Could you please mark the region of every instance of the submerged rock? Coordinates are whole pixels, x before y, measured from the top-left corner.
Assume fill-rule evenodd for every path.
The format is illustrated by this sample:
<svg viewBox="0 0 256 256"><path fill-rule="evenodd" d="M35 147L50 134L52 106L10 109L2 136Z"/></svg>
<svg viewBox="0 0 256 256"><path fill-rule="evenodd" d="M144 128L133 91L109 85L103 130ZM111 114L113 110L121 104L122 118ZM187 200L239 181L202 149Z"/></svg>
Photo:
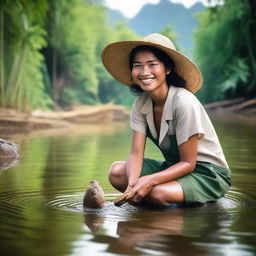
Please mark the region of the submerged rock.
<svg viewBox="0 0 256 256"><path fill-rule="evenodd" d="M95 180L94 180L90 182L88 187L85 192L83 200L83 206L89 208L102 208L104 205L105 201L104 192L100 185L99 186L99 182Z"/></svg>
<svg viewBox="0 0 256 256"><path fill-rule="evenodd" d="M17 158L19 156L19 152L18 145L15 143L7 141L3 139L0 139L0 159L7 158Z"/></svg>

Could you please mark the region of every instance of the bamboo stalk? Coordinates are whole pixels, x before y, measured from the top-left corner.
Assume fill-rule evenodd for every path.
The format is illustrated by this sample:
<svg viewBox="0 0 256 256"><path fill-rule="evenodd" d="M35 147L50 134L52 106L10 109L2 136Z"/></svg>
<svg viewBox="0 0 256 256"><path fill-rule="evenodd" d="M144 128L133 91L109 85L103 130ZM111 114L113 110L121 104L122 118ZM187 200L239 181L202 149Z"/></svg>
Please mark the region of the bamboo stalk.
<svg viewBox="0 0 256 256"><path fill-rule="evenodd" d="M16 78L13 82L13 92L11 92L10 99L10 103L13 105L17 104L18 109L21 110L21 105L22 105L20 101L19 102L21 92L23 88L21 87L20 82L22 76L22 72L23 66L25 60L26 54L26 47L24 43L23 45L24 41L22 44L21 50L21 54L18 65L17 72L15 78Z"/></svg>
<svg viewBox="0 0 256 256"><path fill-rule="evenodd" d="M13 57L12 65L10 71L9 76L7 81L6 90L6 96L5 94L6 100L6 105L11 104L11 100L10 99L13 92L13 87L15 79L16 79L15 76L17 76L17 71L20 55L20 54L17 50L17 52Z"/></svg>
<svg viewBox="0 0 256 256"><path fill-rule="evenodd" d="M4 15L3 11L0 11L0 90L1 100L0 105L4 107L5 105L5 95L4 90L5 92L4 83L5 78L4 75Z"/></svg>

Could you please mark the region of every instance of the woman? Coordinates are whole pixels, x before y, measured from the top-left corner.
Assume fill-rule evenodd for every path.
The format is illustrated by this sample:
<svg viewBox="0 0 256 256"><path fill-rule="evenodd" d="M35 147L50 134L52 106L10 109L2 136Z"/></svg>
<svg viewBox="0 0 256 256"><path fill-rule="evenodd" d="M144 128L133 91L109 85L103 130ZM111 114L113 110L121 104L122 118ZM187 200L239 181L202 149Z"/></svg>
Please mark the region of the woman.
<svg viewBox="0 0 256 256"><path fill-rule="evenodd" d="M126 162L114 162L110 168L109 177L110 182L118 191L129 192L127 198L132 205L140 203L161 206L167 206L173 203L189 203L213 201L223 196L228 190L230 186L230 171L217 136L210 120L202 106L193 93L199 90L202 84L202 77L200 71L192 61L175 50L173 43L165 36L158 34L150 34L141 41L123 41L110 44L103 51L102 56L103 64L113 77L125 85L130 86L132 90L141 93L135 101L130 116L130 126L133 131L131 151ZM144 158L144 151L147 137L149 137L162 152L164 157L163 162L152 159Z"/></svg>

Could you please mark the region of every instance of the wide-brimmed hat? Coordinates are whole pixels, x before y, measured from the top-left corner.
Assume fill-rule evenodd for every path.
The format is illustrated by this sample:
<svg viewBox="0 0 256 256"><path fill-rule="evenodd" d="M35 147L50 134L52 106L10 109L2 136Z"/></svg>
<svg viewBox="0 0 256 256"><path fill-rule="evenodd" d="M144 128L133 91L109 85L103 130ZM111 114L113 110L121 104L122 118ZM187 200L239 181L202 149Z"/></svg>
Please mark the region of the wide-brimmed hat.
<svg viewBox="0 0 256 256"><path fill-rule="evenodd" d="M129 61L130 53L135 47L144 45L151 46L155 47L161 50L165 53L171 58L175 65L174 71L181 77L186 80L186 89L194 93L198 91L201 87L203 81L202 76L200 71L194 63L188 58L176 50L175 46L170 39L160 34L155 33L145 36L141 41L125 41L115 42L110 44L103 49L102 56L102 60L103 64L110 74L117 80L123 84L127 86L131 86L133 84L130 67Z"/></svg>

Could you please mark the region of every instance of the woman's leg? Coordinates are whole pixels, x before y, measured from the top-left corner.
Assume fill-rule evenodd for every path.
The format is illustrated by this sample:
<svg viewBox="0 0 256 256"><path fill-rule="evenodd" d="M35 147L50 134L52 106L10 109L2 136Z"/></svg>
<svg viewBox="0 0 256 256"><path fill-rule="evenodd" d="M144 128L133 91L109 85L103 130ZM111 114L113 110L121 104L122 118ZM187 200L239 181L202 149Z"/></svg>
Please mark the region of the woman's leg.
<svg viewBox="0 0 256 256"><path fill-rule="evenodd" d="M148 205L163 206L167 206L173 203L183 203L185 198L184 197L184 193L182 188L180 184L176 181L168 182L154 186L153 190L140 202ZM127 188L128 182L126 174L126 161L115 161L111 166L109 173L109 180L113 187L123 193Z"/></svg>
<svg viewBox="0 0 256 256"><path fill-rule="evenodd" d="M168 182L154 186L152 190L142 201L143 204L159 206L168 206L172 204L173 203L184 203L185 198L183 190L180 184L176 181L170 181L172 182Z"/></svg>
<svg viewBox="0 0 256 256"><path fill-rule="evenodd" d="M117 161L112 164L110 169L109 172L109 180L113 187L118 190L122 192L123 192L126 190L128 183L127 177L126 174L126 162L124 161Z"/></svg>

